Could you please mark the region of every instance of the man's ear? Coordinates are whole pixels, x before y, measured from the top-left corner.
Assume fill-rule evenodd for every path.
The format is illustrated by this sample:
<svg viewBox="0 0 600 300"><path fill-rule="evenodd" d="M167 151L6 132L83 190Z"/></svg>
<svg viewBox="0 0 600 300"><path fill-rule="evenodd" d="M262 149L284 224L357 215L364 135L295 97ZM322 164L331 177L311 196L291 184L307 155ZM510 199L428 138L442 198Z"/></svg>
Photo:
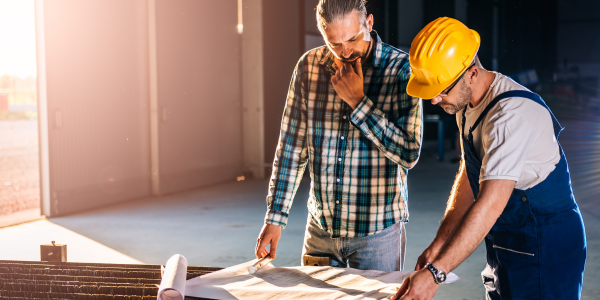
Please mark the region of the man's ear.
<svg viewBox="0 0 600 300"><path fill-rule="evenodd" d="M470 85L475 83L478 79L478 77L480 74L480 70L476 65L469 70L466 72L468 72L467 76L468 82Z"/></svg>
<svg viewBox="0 0 600 300"><path fill-rule="evenodd" d="M369 14L366 19L367 27L368 31L371 32L373 27L374 22L373 17L373 15L371 14Z"/></svg>

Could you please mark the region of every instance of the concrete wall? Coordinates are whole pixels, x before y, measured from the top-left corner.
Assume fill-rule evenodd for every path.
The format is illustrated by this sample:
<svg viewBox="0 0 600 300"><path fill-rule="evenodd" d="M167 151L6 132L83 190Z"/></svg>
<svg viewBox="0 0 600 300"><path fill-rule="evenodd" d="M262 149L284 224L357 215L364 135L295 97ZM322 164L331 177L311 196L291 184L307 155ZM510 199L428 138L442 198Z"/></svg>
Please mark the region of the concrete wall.
<svg viewBox="0 0 600 300"><path fill-rule="evenodd" d="M398 6L398 28L397 32L398 36L398 47L408 52L413 39L424 26L424 0L400 0Z"/></svg>
<svg viewBox="0 0 600 300"><path fill-rule="evenodd" d="M41 145L47 145L48 159L42 149L43 213L48 216L56 216L117 202L151 195L151 156L151 140L157 139L159 170L156 193L171 193L218 182L229 181L242 174L242 156L240 68L240 38L237 32L237 2L233 0L224 1L110 0L54 0L37 2L38 42L38 68L41 120L48 129L42 130ZM157 131L151 135L150 93L156 91L158 108ZM155 64L155 79L151 80L151 61ZM156 24L150 31L150 19Z"/></svg>
<svg viewBox="0 0 600 300"><path fill-rule="evenodd" d="M158 0L156 4L156 25L158 92L158 103L160 119L159 132L160 190L161 194L170 193L214 183L230 180L242 174L242 120L240 81L241 58L240 39L237 29L237 1Z"/></svg>
<svg viewBox="0 0 600 300"><path fill-rule="evenodd" d="M561 67L564 67L565 62L569 65L578 67L582 76L594 76L600 78L600 18L598 14L600 10L600 1L571 0L558 0L557 60L557 64Z"/></svg>
<svg viewBox="0 0 600 300"><path fill-rule="evenodd" d="M304 43L304 50L305 52L311 49L321 46L325 44L324 40L317 26L316 19L316 11L315 9L319 1L320 0L304 0L304 4L303 25L305 38Z"/></svg>
<svg viewBox="0 0 600 300"><path fill-rule="evenodd" d="M264 122L265 109L264 102L264 68L263 17L262 0L255 0L243 2L243 14L242 53L242 88L243 94L242 98L243 106L243 148L244 170L245 174L260 178L265 177L265 163Z"/></svg>
<svg viewBox="0 0 600 300"><path fill-rule="evenodd" d="M148 195L149 191L148 121L147 16L146 2L142 0L124 2L119 0L97 1L55 0L44 2L46 73L38 76L46 76L49 125L50 185L50 215L58 215L117 201Z"/></svg>
<svg viewBox="0 0 600 300"><path fill-rule="evenodd" d="M272 164L278 140L282 116L293 70L300 57L304 53L303 44L304 36L301 28L302 14L298 12L304 7L302 1L294 0L283 1L277 0L263 0L263 17L264 93L264 135L265 155L264 160L268 168L267 176L270 176L270 165Z"/></svg>

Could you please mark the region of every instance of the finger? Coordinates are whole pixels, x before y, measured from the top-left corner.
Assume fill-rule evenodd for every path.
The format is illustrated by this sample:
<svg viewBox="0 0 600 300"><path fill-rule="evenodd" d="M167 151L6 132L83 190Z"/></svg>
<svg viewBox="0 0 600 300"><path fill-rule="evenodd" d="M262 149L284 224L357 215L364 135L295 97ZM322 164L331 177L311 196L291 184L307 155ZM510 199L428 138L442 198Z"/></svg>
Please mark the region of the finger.
<svg viewBox="0 0 600 300"><path fill-rule="evenodd" d="M352 64L349 62L345 63L344 64L344 75L347 76L354 72L353 69Z"/></svg>
<svg viewBox="0 0 600 300"><path fill-rule="evenodd" d="M270 250L270 255L272 259L275 259L276 257L277 248L278 242L277 240L273 240L271 243Z"/></svg>
<svg viewBox="0 0 600 300"><path fill-rule="evenodd" d="M346 63L346 66L347 74L356 74L354 68L353 63Z"/></svg>
<svg viewBox="0 0 600 300"><path fill-rule="evenodd" d="M269 243L269 242L263 239L264 240L260 240L260 242L255 254L258 259L259 257L259 259L263 257L263 253L266 249L266 247Z"/></svg>
<svg viewBox="0 0 600 300"><path fill-rule="evenodd" d="M258 253L259 253L258 250L261 242L262 236L263 235L262 232L259 234L259 238L258 236L255 247L255 254Z"/></svg>
<svg viewBox="0 0 600 300"><path fill-rule="evenodd" d="M404 299L403 295L404 296L407 292L408 290L408 286L410 285L410 277L408 277L404 279L396 295L398 296L398 299Z"/></svg>
<svg viewBox="0 0 600 300"><path fill-rule="evenodd" d="M421 258L419 258L415 266L415 271L419 271L423 266L423 263Z"/></svg>
<svg viewBox="0 0 600 300"><path fill-rule="evenodd" d="M362 67L362 58L358 58L355 63L355 72L361 79L363 78Z"/></svg>
<svg viewBox="0 0 600 300"><path fill-rule="evenodd" d="M331 77L331 82L334 86L335 89L335 85L337 84L337 77L336 79L335 75Z"/></svg>
<svg viewBox="0 0 600 300"><path fill-rule="evenodd" d="M341 70L337 70L339 71L336 71L336 75L335 75L337 80L341 80L342 76L341 74Z"/></svg>
<svg viewBox="0 0 600 300"><path fill-rule="evenodd" d="M269 249L272 249L272 255L271 255L274 260L276 256L277 246L278 248L278 243L280 239L281 236L276 236L273 240L271 244L271 248Z"/></svg>

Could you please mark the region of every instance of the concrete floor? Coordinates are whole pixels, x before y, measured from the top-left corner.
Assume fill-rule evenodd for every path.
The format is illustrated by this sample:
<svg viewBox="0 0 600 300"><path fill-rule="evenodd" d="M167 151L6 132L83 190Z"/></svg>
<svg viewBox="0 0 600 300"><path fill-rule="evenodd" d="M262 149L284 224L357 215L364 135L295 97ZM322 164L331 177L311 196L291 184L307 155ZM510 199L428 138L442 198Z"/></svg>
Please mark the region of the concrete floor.
<svg viewBox="0 0 600 300"><path fill-rule="evenodd" d="M219 185L166 197L143 199L70 216L38 221L0 229L0 245L11 245L11 247L0 247L0 260L39 260L39 244L55 241L68 244L69 261L164 264L171 255L178 253L183 254L192 266L231 266L252 259L256 237L262 225L266 207L265 200L267 180L250 180ZM425 153L416 168L409 173L409 205L411 217L407 225L408 243L407 248L406 269L412 269L418 256L435 235L458 165L447 162L439 162L430 154ZM287 227L280 242L276 266L290 266L299 265L307 212L305 202L308 197L309 181L304 180L298 192ZM484 250L482 245L454 272L464 279L441 287L435 299L484 299L480 273L485 264ZM600 299L600 286L594 284L600 277L600 218L583 211L588 239L588 261L582 299Z"/></svg>

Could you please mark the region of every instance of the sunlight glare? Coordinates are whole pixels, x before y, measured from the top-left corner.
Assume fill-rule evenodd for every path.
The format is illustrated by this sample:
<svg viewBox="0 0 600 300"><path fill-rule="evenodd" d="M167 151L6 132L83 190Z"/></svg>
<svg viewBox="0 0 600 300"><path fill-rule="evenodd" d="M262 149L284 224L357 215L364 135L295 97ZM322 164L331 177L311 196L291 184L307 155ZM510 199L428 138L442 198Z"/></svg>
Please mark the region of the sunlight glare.
<svg viewBox="0 0 600 300"><path fill-rule="evenodd" d="M35 21L34 4L33 0L0 0L0 43L3 45L0 48L0 75L5 74L16 75L20 77L36 76L36 56L35 33Z"/></svg>

